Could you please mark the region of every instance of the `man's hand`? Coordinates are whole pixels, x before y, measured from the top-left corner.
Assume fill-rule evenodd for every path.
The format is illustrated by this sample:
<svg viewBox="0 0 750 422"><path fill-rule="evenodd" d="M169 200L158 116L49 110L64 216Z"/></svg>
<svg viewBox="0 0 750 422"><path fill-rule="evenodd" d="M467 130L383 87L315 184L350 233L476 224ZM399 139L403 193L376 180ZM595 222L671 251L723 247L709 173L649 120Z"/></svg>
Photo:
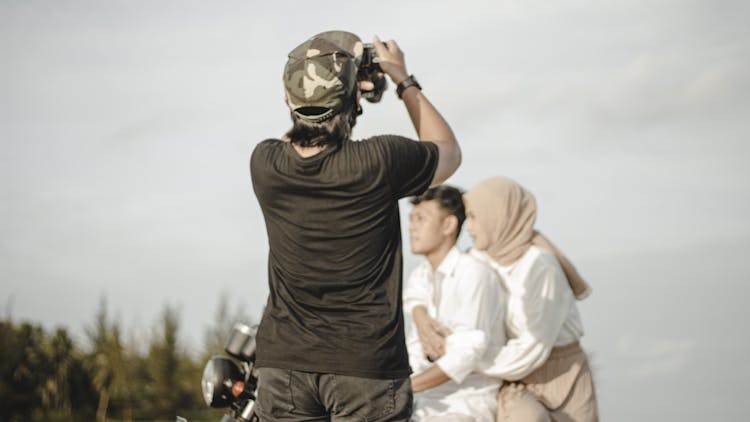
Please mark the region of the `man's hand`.
<svg viewBox="0 0 750 422"><path fill-rule="evenodd" d="M451 334L450 329L438 323L429 316L424 306L416 306L412 311L412 317L415 323L422 348L426 356L433 362L445 354L445 337Z"/></svg>
<svg viewBox="0 0 750 422"><path fill-rule="evenodd" d="M376 35L373 40L373 44L376 50L378 59L378 63L383 71L390 77L394 84L397 84L407 79L408 75L405 64L404 55L397 44L394 40L388 40L384 44Z"/></svg>
<svg viewBox="0 0 750 422"><path fill-rule="evenodd" d="M374 83L370 81L359 81L358 84L359 88L361 92L365 92L372 91L375 87Z"/></svg>

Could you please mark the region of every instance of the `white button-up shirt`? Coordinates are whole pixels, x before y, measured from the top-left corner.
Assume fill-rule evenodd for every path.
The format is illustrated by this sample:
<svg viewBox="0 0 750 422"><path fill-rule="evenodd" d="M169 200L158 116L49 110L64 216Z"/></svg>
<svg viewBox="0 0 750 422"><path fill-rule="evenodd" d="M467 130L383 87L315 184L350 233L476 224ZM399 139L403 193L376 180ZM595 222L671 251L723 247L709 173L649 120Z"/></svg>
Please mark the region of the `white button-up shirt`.
<svg viewBox="0 0 750 422"><path fill-rule="evenodd" d="M553 347L569 344L578 340L583 334L583 326L572 291L557 258L552 253L532 245L523 256L509 266L501 266L485 253L473 249L470 254L492 266L499 274L508 299L505 321L508 341L491 364L484 367L483 372L488 375L500 377L507 380L519 380L541 366L547 359Z"/></svg>
<svg viewBox="0 0 750 422"><path fill-rule="evenodd" d="M443 384L415 395L414 421L431 415L459 414L473 417L478 421L493 422L496 408L496 392L502 381L479 372L479 367L490 365L505 341L503 322L504 318L504 296L498 275L486 264L454 247L434 272L427 260L413 271L404 289L404 308L409 314L416 305L425 305L429 315L439 323L449 328L453 333L446 337L446 353L432 364L425 356L413 321L407 337L410 364L415 373L424 371L437 364L452 380Z"/></svg>

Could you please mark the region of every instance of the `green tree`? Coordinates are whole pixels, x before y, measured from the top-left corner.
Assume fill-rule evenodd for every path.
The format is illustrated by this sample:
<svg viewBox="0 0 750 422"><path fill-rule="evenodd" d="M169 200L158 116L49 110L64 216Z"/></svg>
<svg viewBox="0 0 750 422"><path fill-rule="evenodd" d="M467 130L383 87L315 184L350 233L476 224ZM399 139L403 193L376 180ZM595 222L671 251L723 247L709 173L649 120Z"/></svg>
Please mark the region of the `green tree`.
<svg viewBox="0 0 750 422"><path fill-rule="evenodd" d="M113 417L119 420L174 420L175 415L187 416L189 420L219 420L222 411L208 408L204 405L200 389L200 379L205 359L196 359L181 346L179 314L174 308L166 305L149 340L133 338L124 343L119 323L110 319L105 298L103 296L92 325L84 327L89 347L80 349L65 327L47 333L40 325L29 323L14 324L10 318L0 321L0 421L103 421ZM233 324L238 321L249 322L240 305L235 312L230 311L228 295L224 295L220 300L213 327L206 331L206 340L213 331L214 344L211 354L220 353Z"/></svg>
<svg viewBox="0 0 750 422"><path fill-rule="evenodd" d="M178 342L179 318L176 310L167 305L162 313L155 335L152 341L147 360L147 367L149 378L147 389L151 398L153 416L161 418L173 418L178 410L180 401L179 376L180 353Z"/></svg>
<svg viewBox="0 0 750 422"><path fill-rule="evenodd" d="M48 364L49 371L46 374L46 379L41 387L41 400L44 408L57 410L59 414L69 417L72 413L71 386L70 388L71 372L76 358L74 343L64 328L58 328L53 336L46 346L47 350Z"/></svg>
<svg viewBox="0 0 750 422"><path fill-rule="evenodd" d="M28 323L23 323L19 326L17 347L20 354L12 373L12 396L16 397L17 403L24 407L19 413L30 418L31 411L41 407L40 393L44 368L46 361L44 354L44 333L41 326Z"/></svg>
<svg viewBox="0 0 750 422"><path fill-rule="evenodd" d="M0 323L0 398L0 419L9 421L21 419L28 419L31 409L39 403L36 396L38 381L35 376L36 372L30 370L33 364L34 356L30 354L37 342L38 331L26 323L23 327L17 327L9 320Z"/></svg>
<svg viewBox="0 0 750 422"><path fill-rule="evenodd" d="M92 398L93 393L88 372L83 366L81 354L65 329L57 329L53 335L46 334L41 326L28 323L17 325L8 320L0 322L0 403L0 421L56 421L91 420Z"/></svg>
<svg viewBox="0 0 750 422"><path fill-rule="evenodd" d="M127 367L120 329L118 322L110 322L107 313L106 301L103 297L96 315L94 326L88 329L87 333L91 344L91 352L86 365L91 373L93 385L98 395L98 401L96 413L96 420L102 422L106 420L108 410L111 399L127 390Z"/></svg>

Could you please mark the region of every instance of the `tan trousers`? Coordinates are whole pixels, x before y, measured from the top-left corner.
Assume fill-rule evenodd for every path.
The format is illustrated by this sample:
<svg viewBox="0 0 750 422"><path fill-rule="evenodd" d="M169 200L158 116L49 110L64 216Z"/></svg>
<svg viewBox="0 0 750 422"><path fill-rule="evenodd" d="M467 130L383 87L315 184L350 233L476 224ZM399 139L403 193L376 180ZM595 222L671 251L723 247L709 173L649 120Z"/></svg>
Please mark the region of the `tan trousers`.
<svg viewBox="0 0 750 422"><path fill-rule="evenodd" d="M597 422L599 418L592 377L587 357L578 342L572 344L554 348L545 364L520 381L506 383L499 391L497 421L514 422L518 421L531 422L539 421L550 422Z"/></svg>

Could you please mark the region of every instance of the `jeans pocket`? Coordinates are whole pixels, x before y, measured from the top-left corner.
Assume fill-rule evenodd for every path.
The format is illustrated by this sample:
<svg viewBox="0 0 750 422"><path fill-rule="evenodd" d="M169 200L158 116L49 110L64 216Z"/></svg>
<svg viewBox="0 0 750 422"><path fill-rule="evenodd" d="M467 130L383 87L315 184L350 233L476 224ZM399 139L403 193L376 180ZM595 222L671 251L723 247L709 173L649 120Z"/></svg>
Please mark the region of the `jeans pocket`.
<svg viewBox="0 0 750 422"><path fill-rule="evenodd" d="M394 414L397 409L397 402L402 407L406 407L410 409L398 409L410 413L411 407L411 389L402 388L404 380L375 379L335 375L335 387L336 405L334 409L334 420L347 421L372 421L383 420ZM403 396L402 400L397 400L398 394L409 394L409 398Z"/></svg>
<svg viewBox="0 0 750 422"><path fill-rule="evenodd" d="M291 392L291 370L272 368L258 368L258 388L256 404L258 413L262 418L270 419L269 416L276 417L280 417L289 413L294 407Z"/></svg>

